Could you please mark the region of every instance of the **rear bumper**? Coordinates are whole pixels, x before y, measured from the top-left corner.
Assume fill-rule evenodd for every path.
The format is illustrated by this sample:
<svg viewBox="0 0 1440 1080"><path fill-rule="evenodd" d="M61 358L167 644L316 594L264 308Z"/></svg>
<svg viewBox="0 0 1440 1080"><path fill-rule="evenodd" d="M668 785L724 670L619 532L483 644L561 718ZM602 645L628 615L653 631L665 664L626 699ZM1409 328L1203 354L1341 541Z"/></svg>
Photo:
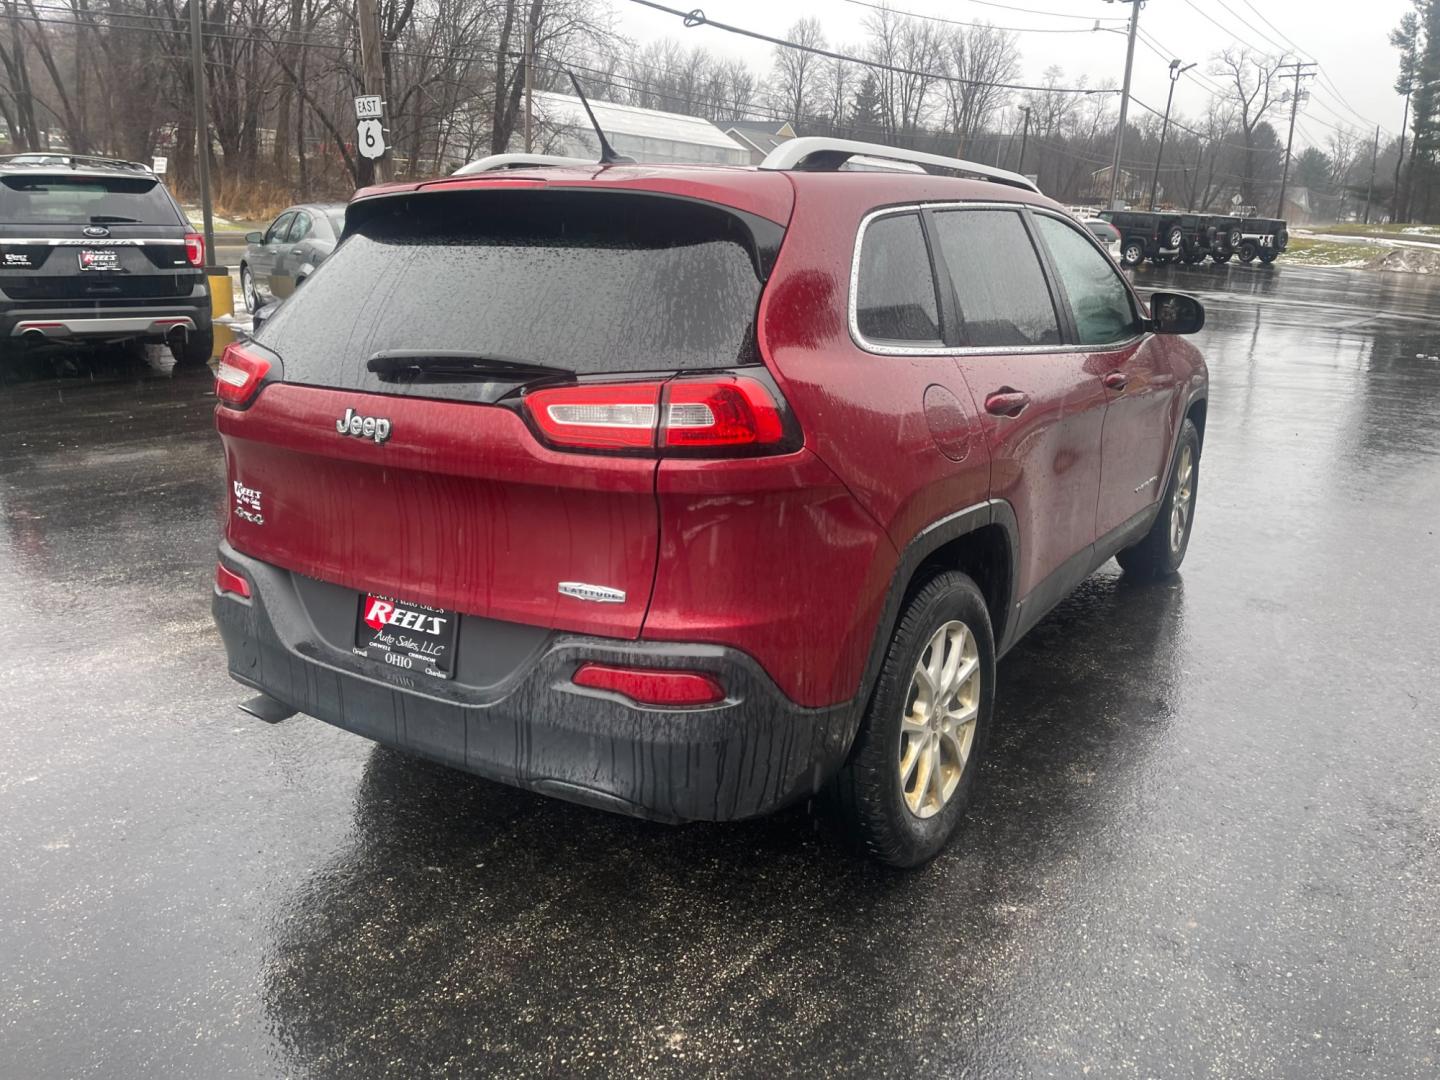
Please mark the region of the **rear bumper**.
<svg viewBox="0 0 1440 1080"><path fill-rule="evenodd" d="M248 580L253 594L249 601L216 592L212 606L234 678L306 714L369 738L504 783L616 812L667 821L735 819L761 815L814 794L842 763L853 737L856 714L852 703L823 709L804 709L788 699L749 655L721 646L643 643L559 633L535 637L526 627L509 639L519 657L505 673L466 672L465 635L504 635L506 624L463 617L457 678L441 683L403 674L349 652L315 610L316 590L331 589L221 546L221 560ZM618 695L575 687L570 676L585 661L660 668L675 667L714 673L728 692L727 700L711 708L673 711L639 706ZM353 625L354 593L348 604L336 597Z"/></svg>
<svg viewBox="0 0 1440 1080"><path fill-rule="evenodd" d="M100 306L91 305L25 304L9 301L0 306L0 340L12 343L29 340L87 340L98 341L140 338L164 339L174 332L203 332L211 328L211 310L208 294L198 300L188 299Z"/></svg>

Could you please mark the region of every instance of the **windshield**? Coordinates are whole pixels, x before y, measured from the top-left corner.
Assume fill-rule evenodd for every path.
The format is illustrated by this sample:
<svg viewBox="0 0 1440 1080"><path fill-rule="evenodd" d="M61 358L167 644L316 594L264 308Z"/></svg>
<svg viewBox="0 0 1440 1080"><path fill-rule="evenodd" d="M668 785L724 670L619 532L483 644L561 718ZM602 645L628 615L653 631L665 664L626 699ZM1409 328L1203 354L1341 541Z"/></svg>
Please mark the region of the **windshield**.
<svg viewBox="0 0 1440 1080"><path fill-rule="evenodd" d="M258 342L280 354L288 381L392 393L437 393L434 385L412 389L379 380L365 365L378 352L432 353L450 351L555 367L581 374L723 368L756 361L753 325L761 289L747 230L735 215L711 205L651 195L514 190L425 194L366 209L345 242L264 327ZM460 385L444 391L447 396L472 396Z"/></svg>
<svg viewBox="0 0 1440 1080"><path fill-rule="evenodd" d="M182 223L175 207L155 178L145 177L114 177L79 175L42 175L14 175L0 178L0 221L10 224L52 224L73 223L174 225Z"/></svg>

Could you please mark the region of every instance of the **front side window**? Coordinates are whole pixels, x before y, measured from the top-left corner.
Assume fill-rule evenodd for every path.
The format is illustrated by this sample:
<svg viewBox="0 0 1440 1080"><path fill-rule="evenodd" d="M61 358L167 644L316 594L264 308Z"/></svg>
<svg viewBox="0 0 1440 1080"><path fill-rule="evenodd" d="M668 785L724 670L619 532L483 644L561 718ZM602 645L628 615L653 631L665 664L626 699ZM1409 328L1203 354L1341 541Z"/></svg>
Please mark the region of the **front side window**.
<svg viewBox="0 0 1440 1080"><path fill-rule="evenodd" d="M283 214L274 221L265 234L262 243L267 244L280 242L286 234L294 217L294 212L288 212Z"/></svg>
<svg viewBox="0 0 1440 1080"><path fill-rule="evenodd" d="M894 343L917 343L937 347L941 345L936 288L928 251L918 214L906 213L881 218L872 222L863 234L856 302L856 319L860 333L866 340Z"/></svg>
<svg viewBox="0 0 1440 1080"><path fill-rule="evenodd" d="M311 218L306 212L297 212L288 233L288 242L293 243L298 242L306 237L311 231Z"/></svg>
<svg viewBox="0 0 1440 1080"><path fill-rule="evenodd" d="M1129 292L1109 258L1099 251L1074 227L1052 216L1037 213L1036 219L1040 233L1048 247L1075 319L1079 345L1102 345L1120 342L1134 336L1138 330L1138 322Z"/></svg>
<svg viewBox="0 0 1440 1080"><path fill-rule="evenodd" d="M950 276L957 304L957 344L968 347L1010 348L1055 345L1060 343L1059 322L1039 259L1018 210L963 209L939 211L934 216L936 239Z"/></svg>

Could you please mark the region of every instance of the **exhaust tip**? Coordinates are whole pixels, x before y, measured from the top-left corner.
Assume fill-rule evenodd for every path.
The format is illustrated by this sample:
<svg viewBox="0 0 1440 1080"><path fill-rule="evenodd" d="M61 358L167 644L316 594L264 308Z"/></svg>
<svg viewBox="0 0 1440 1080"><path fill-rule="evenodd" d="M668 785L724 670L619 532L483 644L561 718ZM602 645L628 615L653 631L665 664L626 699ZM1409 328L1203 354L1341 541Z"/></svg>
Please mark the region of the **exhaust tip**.
<svg viewBox="0 0 1440 1080"><path fill-rule="evenodd" d="M261 694L237 706L241 711L269 724L277 724L295 715L296 710L290 708L281 702L265 694Z"/></svg>
<svg viewBox="0 0 1440 1080"><path fill-rule="evenodd" d="M29 341L45 340L47 336L43 330L35 327L31 327L24 330L21 335L22 340Z"/></svg>

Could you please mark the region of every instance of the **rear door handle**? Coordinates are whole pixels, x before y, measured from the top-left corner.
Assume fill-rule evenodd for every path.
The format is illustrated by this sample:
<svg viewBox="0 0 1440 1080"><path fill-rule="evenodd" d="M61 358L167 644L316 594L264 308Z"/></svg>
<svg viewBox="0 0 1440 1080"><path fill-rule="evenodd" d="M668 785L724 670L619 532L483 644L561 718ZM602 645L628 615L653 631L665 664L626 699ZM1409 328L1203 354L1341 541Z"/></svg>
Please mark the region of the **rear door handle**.
<svg viewBox="0 0 1440 1080"><path fill-rule="evenodd" d="M1124 390L1128 384L1128 377L1122 371L1113 371L1106 374L1103 378L1103 383L1106 388L1119 392Z"/></svg>
<svg viewBox="0 0 1440 1080"><path fill-rule="evenodd" d="M290 254L298 256L304 254L304 249L300 248L294 248L290 250Z"/></svg>
<svg viewBox="0 0 1440 1080"><path fill-rule="evenodd" d="M997 416L1016 417L1030 404L1030 397L1027 393L1005 386L986 396L984 405L987 412Z"/></svg>

